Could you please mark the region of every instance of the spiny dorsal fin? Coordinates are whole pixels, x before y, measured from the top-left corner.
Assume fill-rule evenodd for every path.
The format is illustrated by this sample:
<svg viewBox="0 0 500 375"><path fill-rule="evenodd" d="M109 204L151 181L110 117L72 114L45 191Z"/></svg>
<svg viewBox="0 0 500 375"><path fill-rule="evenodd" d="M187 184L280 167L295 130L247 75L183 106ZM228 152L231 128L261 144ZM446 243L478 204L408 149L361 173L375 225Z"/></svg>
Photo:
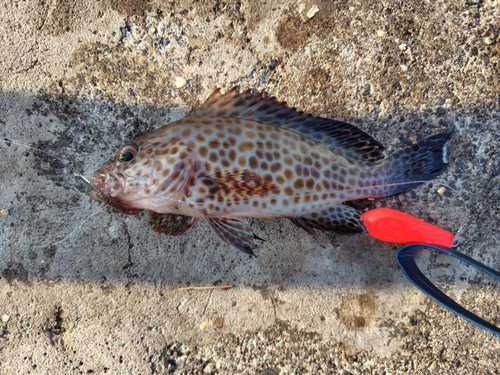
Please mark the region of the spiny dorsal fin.
<svg viewBox="0 0 500 375"><path fill-rule="evenodd" d="M286 102L280 102L274 97L264 98L263 93L255 94L250 89L240 93L237 85L225 94L221 94L220 89L214 91L202 106L197 107L195 111L196 115L227 117L235 117L264 122L285 128L313 139L333 149L340 150L346 155L360 162L367 163L376 162L384 158L384 147L372 137L356 127L344 122L313 116L286 106Z"/></svg>

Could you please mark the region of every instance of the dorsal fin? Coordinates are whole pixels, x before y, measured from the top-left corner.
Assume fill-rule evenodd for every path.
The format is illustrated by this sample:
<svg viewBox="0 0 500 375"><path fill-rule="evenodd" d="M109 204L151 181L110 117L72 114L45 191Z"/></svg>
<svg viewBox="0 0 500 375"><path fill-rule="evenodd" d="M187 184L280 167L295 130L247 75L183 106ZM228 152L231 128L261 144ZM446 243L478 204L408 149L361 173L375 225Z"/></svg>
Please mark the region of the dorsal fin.
<svg viewBox="0 0 500 375"><path fill-rule="evenodd" d="M220 89L214 91L203 105L196 108L194 114L198 115L226 117L235 117L264 122L285 128L318 141L333 149L340 149L346 155L360 162L367 163L376 162L384 158L384 147L376 140L358 128L347 123L330 119L315 117L286 106L286 102L280 102L274 97L264 98L263 93L255 94L250 89L240 93L237 85L225 94L221 94Z"/></svg>

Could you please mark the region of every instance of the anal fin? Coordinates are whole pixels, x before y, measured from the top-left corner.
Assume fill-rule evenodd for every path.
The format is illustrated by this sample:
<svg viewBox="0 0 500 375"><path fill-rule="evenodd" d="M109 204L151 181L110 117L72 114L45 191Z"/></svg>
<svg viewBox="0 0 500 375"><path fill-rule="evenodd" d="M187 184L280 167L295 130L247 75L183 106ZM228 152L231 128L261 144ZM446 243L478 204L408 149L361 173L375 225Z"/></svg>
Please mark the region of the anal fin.
<svg viewBox="0 0 500 375"><path fill-rule="evenodd" d="M254 235L249 225L241 219L235 218L220 218L206 217L207 222L220 239L226 244L231 245L243 252L250 255L255 256L252 249L254 242Z"/></svg>
<svg viewBox="0 0 500 375"><path fill-rule="evenodd" d="M315 229L340 234L365 234L367 231L360 215L358 211L349 206L343 205L339 206L325 208L315 212L306 213L300 216L288 218L296 225L310 234L315 234Z"/></svg>
<svg viewBox="0 0 500 375"><path fill-rule="evenodd" d="M150 217L152 224L152 229L157 233L162 233L167 235L176 236L180 235L187 231L193 224L196 220L194 217L170 213L164 214L154 212L150 212Z"/></svg>

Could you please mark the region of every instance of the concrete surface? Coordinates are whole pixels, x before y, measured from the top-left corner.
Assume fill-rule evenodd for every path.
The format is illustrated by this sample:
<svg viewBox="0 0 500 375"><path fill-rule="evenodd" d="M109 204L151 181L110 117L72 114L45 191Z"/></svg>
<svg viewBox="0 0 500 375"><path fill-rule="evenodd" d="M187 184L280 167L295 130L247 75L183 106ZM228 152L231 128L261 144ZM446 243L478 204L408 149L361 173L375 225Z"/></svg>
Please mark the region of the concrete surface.
<svg viewBox="0 0 500 375"><path fill-rule="evenodd" d="M395 263L395 246L364 237L309 236L284 220L252 220L256 233L268 240L259 244L256 260L221 244L203 222L176 239L152 233L147 215L126 217L90 199L85 186L68 165L89 176L125 142L188 113L198 100L204 100L216 86L227 89L236 84L268 92L306 112L350 121L376 137L392 151L431 134L456 127L450 147L450 169L439 180L458 189L467 202L468 212L454 193L436 194L439 182L389 199L358 203L358 207L394 207L454 231L464 224L462 251L499 270L500 266L500 36L500 3L496 0L475 1L263 1L259 2L110 0L73 2L69 0L33 1L4 1L0 8L0 147L2 158L0 165L0 235L0 374L189 374L297 374L301 373L370 374L399 373L500 374L500 339L452 315L412 288ZM449 257L423 252L418 263L449 294L484 317L500 326L500 285ZM178 291L178 287L235 284L232 290ZM63 161L5 140L38 148L59 156Z"/></svg>

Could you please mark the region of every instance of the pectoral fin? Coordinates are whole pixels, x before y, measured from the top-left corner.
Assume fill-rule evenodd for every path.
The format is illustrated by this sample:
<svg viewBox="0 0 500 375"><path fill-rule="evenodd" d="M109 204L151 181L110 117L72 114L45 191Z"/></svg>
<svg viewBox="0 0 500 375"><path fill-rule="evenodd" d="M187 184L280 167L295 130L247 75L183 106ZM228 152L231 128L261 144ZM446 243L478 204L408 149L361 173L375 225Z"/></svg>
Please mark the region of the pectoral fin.
<svg viewBox="0 0 500 375"><path fill-rule="evenodd" d="M255 256L252 249L254 242L254 235L249 225L243 220L236 218L219 218L205 217L208 223L212 229L225 244L231 245L243 252L250 255Z"/></svg>
<svg viewBox="0 0 500 375"><path fill-rule="evenodd" d="M332 232L340 234L363 234L367 232L364 224L359 213L353 208L342 204L341 206L331 207L320 210L317 212L310 212L297 217L288 218L297 226L311 234L315 234L315 229Z"/></svg>
<svg viewBox="0 0 500 375"><path fill-rule="evenodd" d="M177 236L182 234L190 228L196 220L195 218L189 216L174 214L163 214L154 212L150 212L150 218L153 226L152 228L155 232L173 236Z"/></svg>

